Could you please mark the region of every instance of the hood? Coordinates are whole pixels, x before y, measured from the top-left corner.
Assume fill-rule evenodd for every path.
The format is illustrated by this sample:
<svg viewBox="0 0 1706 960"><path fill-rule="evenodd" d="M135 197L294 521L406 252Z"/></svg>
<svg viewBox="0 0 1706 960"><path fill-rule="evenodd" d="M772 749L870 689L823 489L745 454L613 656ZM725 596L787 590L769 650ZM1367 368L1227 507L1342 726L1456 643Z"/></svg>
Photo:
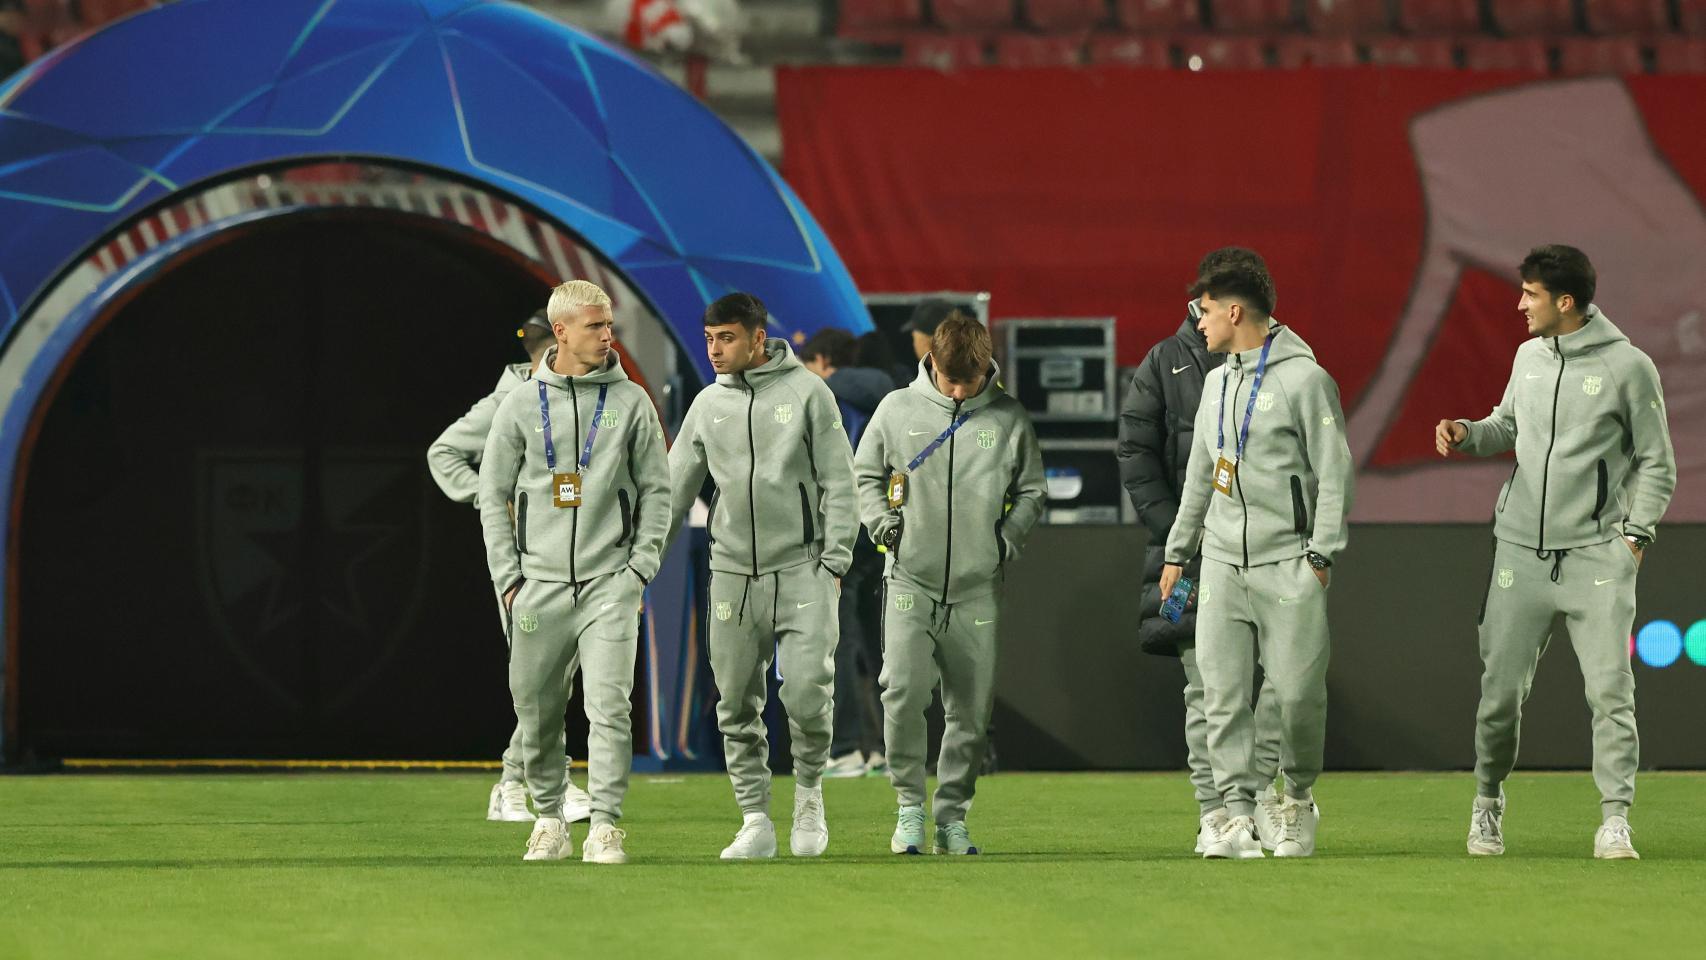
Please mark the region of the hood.
<svg viewBox="0 0 1706 960"><path fill-rule="evenodd" d="M866 367L837 368L827 379L827 383L836 399L867 415L873 413L882 399L897 387L893 380L885 371Z"/></svg>
<svg viewBox="0 0 1706 960"><path fill-rule="evenodd" d="M951 413L956 407L955 403L937 389L933 381L932 357L927 356L919 362L917 375L907 389L916 391ZM992 360L988 368L986 383L981 392L963 402L958 408L961 413L968 413L988 405L1004 393L999 381L999 366Z"/></svg>
<svg viewBox="0 0 1706 960"><path fill-rule="evenodd" d="M617 349L612 348L603 368L596 370L591 373L573 378L576 384L610 384L628 380ZM551 347L533 378L552 387L560 389L568 389L570 378L553 370L552 363L557 353L557 347Z"/></svg>
<svg viewBox="0 0 1706 960"><path fill-rule="evenodd" d="M1194 349L1198 351L1207 352L1206 338L1197 327L1197 319L1188 316L1174 336L1184 341Z"/></svg>
<svg viewBox="0 0 1706 960"><path fill-rule="evenodd" d="M778 338L767 338L764 345L767 361L761 365L738 374L717 374L716 382L722 386L744 390L749 389L755 392L763 388L769 381L792 371L805 369L793 353L790 345L786 340Z"/></svg>
<svg viewBox="0 0 1706 960"><path fill-rule="evenodd" d="M1586 320L1581 328L1564 336L1544 339L1542 348L1548 356L1557 357L1560 350L1566 358L1582 356L1609 345L1621 342L1628 343L1628 338L1594 305L1590 304L1586 313Z"/></svg>
<svg viewBox="0 0 1706 960"><path fill-rule="evenodd" d="M1307 343L1288 327L1275 321L1270 321L1270 333L1274 339L1269 352L1268 363L1269 368L1291 359L1304 358L1314 361L1315 355ZM1260 359L1262 348L1257 348L1229 355L1226 362L1234 370L1249 369L1254 370Z"/></svg>

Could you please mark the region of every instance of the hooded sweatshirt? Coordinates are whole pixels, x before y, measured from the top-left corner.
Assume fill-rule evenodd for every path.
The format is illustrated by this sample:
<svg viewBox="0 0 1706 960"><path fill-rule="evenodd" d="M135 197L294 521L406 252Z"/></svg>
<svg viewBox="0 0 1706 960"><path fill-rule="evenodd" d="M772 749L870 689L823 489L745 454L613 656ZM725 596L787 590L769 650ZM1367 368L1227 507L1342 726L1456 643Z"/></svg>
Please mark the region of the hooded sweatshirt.
<svg viewBox="0 0 1706 960"><path fill-rule="evenodd" d="M959 404L940 392L934 384L930 359L925 357L912 384L885 397L867 427L854 461L862 521L876 543L897 523L902 525L901 542L887 554L887 575L913 583L946 605L983 597L999 588L1005 564L1017 558L1029 533L1044 509L1046 497L1044 470L1034 429L1022 406L1000 388L997 367L992 363L983 391ZM896 471L907 474L907 501L897 510L888 506L888 477ZM915 470L909 463L962 415L967 416L962 425Z"/></svg>
<svg viewBox="0 0 1706 960"><path fill-rule="evenodd" d="M483 454L478 502L493 583L500 593L524 579L579 584L627 567L647 583L657 572L669 523L668 467L662 429L650 398L643 388L629 380L614 349L602 369L580 377L567 377L550 368L557 352L554 346L533 376L534 383L517 386L500 402ZM581 506L572 508L553 506L553 472L582 474ZM539 386L544 387L556 460L555 471L548 467ZM593 428L600 389L607 393L588 464L578 464ZM506 503L514 501L513 525Z"/></svg>
<svg viewBox="0 0 1706 960"><path fill-rule="evenodd" d="M1264 378L1253 409L1248 439L1228 497L1212 486L1217 458L1233 459L1262 349L1258 348L1234 354L1205 378L1179 511L1166 545L1166 562L1183 565L1200 549L1203 557L1245 568L1293 559L1312 552L1332 560L1347 544L1353 472L1337 385L1317 363L1310 347L1285 325L1271 323L1272 342Z"/></svg>
<svg viewBox="0 0 1706 960"><path fill-rule="evenodd" d="M708 473L716 488L710 508L711 570L757 577L814 561L841 577L850 567L857 524L850 445L846 439L836 401L822 379L799 363L785 339L769 338L764 345L767 361L740 374L724 374L694 398L669 457L673 498L670 515L677 523L699 492Z"/></svg>
<svg viewBox="0 0 1706 960"><path fill-rule="evenodd" d="M531 363L516 363L505 367L493 392L479 401L463 416L445 430L429 448L427 457L430 472L442 491L454 502L476 503L479 486L478 468L482 460L486 440L500 403L511 390L532 377Z"/></svg>
<svg viewBox="0 0 1706 960"><path fill-rule="evenodd" d="M1464 422L1469 434L1459 449L1474 456L1490 456L1515 448L1516 465L1496 501L1495 536L1500 540L1539 550L1566 550L1605 542L1622 533L1651 539L1675 489L1676 469L1661 386L1654 363L1591 304L1583 327L1565 336L1530 340L1518 347L1503 398L1486 419Z"/></svg>

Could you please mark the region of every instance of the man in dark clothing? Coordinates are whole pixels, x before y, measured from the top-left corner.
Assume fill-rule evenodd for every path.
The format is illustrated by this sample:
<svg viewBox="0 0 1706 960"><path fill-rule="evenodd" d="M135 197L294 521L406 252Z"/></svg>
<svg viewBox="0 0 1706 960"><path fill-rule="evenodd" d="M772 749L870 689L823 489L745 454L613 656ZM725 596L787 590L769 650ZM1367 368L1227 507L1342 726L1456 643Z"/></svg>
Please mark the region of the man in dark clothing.
<svg viewBox="0 0 1706 960"><path fill-rule="evenodd" d="M1118 457L1123 484L1149 536L1144 562L1138 640L1145 653L1180 658L1187 682L1184 688L1188 765L1201 815L1196 852L1201 853L1203 840L1214 837L1226 811L1209 762L1203 681L1195 657L1195 608L1194 599L1176 625L1161 616L1158 584L1166 540L1177 512L1194 431L1193 426L1206 374L1224 362L1224 355L1209 354L1203 334L1198 330L1199 306L1193 299L1180 329L1151 348L1139 367L1120 412ZM1271 785L1277 774L1280 755L1278 701L1266 681L1258 694L1256 720L1258 766L1270 787L1258 796L1257 832L1270 850L1279 834L1279 796ZM1263 262L1255 252L1239 248L1223 248L1204 256L1197 273L1206 275L1224 264L1247 259ZM1194 558L1184 574L1196 583L1200 574L1200 558Z"/></svg>
<svg viewBox="0 0 1706 960"><path fill-rule="evenodd" d="M881 667L880 630L883 559L862 528L854 546L852 566L843 578L840 605L841 638L836 651L833 737L829 762L824 771L825 778L842 778L887 773L882 731L882 716L877 680ZM818 332L801 347L799 355L803 365L825 379L840 408L844 432L855 446L880 401L898 386L885 371L857 365L858 341L847 331L831 328Z"/></svg>

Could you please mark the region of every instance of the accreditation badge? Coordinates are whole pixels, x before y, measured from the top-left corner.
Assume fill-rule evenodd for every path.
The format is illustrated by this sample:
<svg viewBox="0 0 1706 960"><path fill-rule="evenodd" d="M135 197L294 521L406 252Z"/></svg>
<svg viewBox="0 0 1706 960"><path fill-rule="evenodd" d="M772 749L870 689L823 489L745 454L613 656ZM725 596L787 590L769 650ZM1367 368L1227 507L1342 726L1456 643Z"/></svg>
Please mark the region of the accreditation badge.
<svg viewBox="0 0 1706 960"><path fill-rule="evenodd" d="M578 508L582 502L582 474L576 473L553 473L553 506L557 508Z"/></svg>
<svg viewBox="0 0 1706 960"><path fill-rule="evenodd" d="M1221 456L1217 458L1214 474L1213 483L1215 489L1228 497L1232 496L1237 464Z"/></svg>
<svg viewBox="0 0 1706 960"><path fill-rule="evenodd" d="M887 501L890 509L899 509L906 503L907 495L907 485L908 479L905 473L895 471L889 475L887 490Z"/></svg>

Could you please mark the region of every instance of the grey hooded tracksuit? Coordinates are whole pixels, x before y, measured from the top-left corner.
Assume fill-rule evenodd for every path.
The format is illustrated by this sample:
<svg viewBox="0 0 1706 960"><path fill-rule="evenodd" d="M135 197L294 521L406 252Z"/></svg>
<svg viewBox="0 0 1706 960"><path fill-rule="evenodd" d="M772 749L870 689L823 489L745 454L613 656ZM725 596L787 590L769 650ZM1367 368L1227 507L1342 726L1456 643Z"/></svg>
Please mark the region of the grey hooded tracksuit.
<svg viewBox="0 0 1706 960"><path fill-rule="evenodd" d="M454 502L476 504L479 487L479 468L492 423L500 403L509 392L532 378L531 363L516 363L505 367L492 393L479 401L465 414L447 428L429 447L427 457L430 472L441 490ZM523 735L519 721L502 756L502 781L523 782ZM574 672L578 669L578 658L572 658L565 675L565 699L572 697ZM501 628L507 634L508 620L500 595L498 599Z"/></svg>
<svg viewBox="0 0 1706 960"><path fill-rule="evenodd" d="M589 726L589 791L594 825L619 819L632 759L631 695L638 638L638 615L644 586L657 572L668 527L668 472L662 428L647 392L628 379L614 350L602 370L572 378L553 372L554 347L529 383L512 390L499 405L483 455L478 501L493 584L500 595L519 586L509 610L510 688L522 734L525 777L540 817L561 817L565 787L562 718L568 696L563 679L575 656L580 658ZM580 507L555 507L553 473L581 473ZM539 385L548 404L556 470L548 465ZM583 466L583 452L596 427L596 437ZM603 412L596 412L601 390L605 395ZM514 501L513 525L506 503Z"/></svg>
<svg viewBox="0 0 1706 960"><path fill-rule="evenodd" d="M1486 419L1464 422L1469 434L1458 450L1484 457L1516 449L1516 464L1496 503L1496 550L1478 632L1484 668L1476 738L1478 792L1494 798L1516 762L1522 708L1556 614L1564 615L1581 668L1592 713L1594 775L1605 816L1626 815L1633 800L1639 747L1634 712L1634 680L1626 647L1635 615L1637 561L1624 535L1652 538L1674 490L1676 471L1657 368L1595 307L1589 306L1583 328L1564 336L1531 340L1519 347L1503 398Z"/></svg>
<svg viewBox="0 0 1706 960"><path fill-rule="evenodd" d="M1044 508L1046 493L1040 449L1025 409L1001 389L993 364L983 391L959 404L936 389L928 356L911 385L884 398L866 428L854 461L861 518L873 541L879 543L898 525L900 542L888 552L884 595L882 695L890 775L902 807L925 804L927 737L925 714L939 677L946 721L939 759L933 817L940 825L964 820L973 797L994 697L999 609L1006 564L1015 559ZM908 488L904 505L891 509L887 493L891 476L906 473ZM910 463L962 415L964 423L916 468Z"/></svg>
<svg viewBox="0 0 1706 960"><path fill-rule="evenodd" d="M1322 767L1329 649L1326 593L1305 556L1312 551L1332 561L1346 546L1353 471L1337 387L1299 336L1276 322L1265 377L1255 398L1248 439L1228 496L1213 487L1217 459L1233 460L1262 349L1233 354L1205 379L1179 512L1166 544L1166 561L1183 566L1200 548L1203 559L1198 595L1197 656L1204 683L1209 753L1217 784L1231 817L1253 815L1255 793L1263 787L1254 757L1255 735L1250 689L1257 647L1280 706L1282 767L1288 796L1306 798Z"/></svg>
<svg viewBox="0 0 1706 960"><path fill-rule="evenodd" d="M770 786L767 739L762 714L767 695L766 673L774 657L780 656L781 698L789 719L796 782L803 787L818 787L830 747L833 717L834 656L839 636L837 579L847 571L857 527L850 449L834 397L822 380L798 362L785 340L771 338L765 343L766 362L741 374L724 374L695 397L669 456L673 499L669 516L679 521L709 475L715 485L708 526L711 543L708 644L713 674L721 697L717 710L728 772L742 813L768 813Z"/></svg>

